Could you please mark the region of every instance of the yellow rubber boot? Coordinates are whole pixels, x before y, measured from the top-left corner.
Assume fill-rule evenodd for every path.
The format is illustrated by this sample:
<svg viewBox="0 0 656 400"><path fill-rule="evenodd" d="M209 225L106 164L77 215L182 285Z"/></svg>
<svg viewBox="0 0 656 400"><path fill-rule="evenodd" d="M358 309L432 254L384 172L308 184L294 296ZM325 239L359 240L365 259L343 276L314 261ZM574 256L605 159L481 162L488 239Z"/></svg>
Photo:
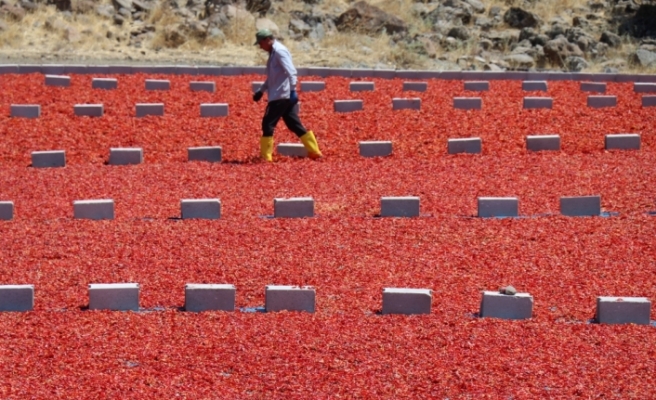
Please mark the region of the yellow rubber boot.
<svg viewBox="0 0 656 400"><path fill-rule="evenodd" d="M270 162L274 161L272 159L274 140L273 137L266 137L262 136L260 140L260 152L261 158L265 161Z"/></svg>
<svg viewBox="0 0 656 400"><path fill-rule="evenodd" d="M299 138L308 152L308 156L313 159L317 159L323 157L315 137L312 131L308 131Z"/></svg>

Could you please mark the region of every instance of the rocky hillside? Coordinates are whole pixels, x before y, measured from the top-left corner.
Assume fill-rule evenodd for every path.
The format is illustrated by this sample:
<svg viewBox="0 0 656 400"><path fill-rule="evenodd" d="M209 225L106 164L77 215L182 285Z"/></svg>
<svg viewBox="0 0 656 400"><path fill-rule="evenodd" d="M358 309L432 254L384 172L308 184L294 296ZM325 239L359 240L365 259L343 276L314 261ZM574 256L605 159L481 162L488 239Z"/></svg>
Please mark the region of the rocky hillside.
<svg viewBox="0 0 656 400"><path fill-rule="evenodd" d="M618 0L443 0L436 1L388 0L227 0L0 0L0 62L29 61L53 62L66 60L89 63L105 61L251 65L263 63L264 54L252 45L255 29L269 28L292 49L297 64L345 67L412 68L452 70L514 70L555 69L571 71L621 71L656 72L656 1Z"/></svg>

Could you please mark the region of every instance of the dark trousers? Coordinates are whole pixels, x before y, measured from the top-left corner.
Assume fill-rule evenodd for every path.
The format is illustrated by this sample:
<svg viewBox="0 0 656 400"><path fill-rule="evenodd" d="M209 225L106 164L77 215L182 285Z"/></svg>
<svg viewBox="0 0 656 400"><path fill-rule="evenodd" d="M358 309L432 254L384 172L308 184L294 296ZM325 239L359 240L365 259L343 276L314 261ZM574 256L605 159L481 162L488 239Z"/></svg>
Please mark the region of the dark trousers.
<svg viewBox="0 0 656 400"><path fill-rule="evenodd" d="M297 113L297 107L291 104L290 99L282 99L278 100L275 100L268 103L262 122L263 137L269 137L273 136L275 128L281 117L282 118L288 129L300 137L306 133L307 131L301 122Z"/></svg>

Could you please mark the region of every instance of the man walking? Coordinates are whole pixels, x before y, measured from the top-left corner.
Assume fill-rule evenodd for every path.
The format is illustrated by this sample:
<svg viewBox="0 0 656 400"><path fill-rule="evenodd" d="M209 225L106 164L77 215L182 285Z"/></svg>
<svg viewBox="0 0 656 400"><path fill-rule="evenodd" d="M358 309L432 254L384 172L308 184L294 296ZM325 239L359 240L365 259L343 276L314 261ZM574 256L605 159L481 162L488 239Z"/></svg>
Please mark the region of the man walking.
<svg viewBox="0 0 656 400"><path fill-rule="evenodd" d="M257 102L262 98L264 90L268 95L268 104L262 122L263 135L260 141L260 153L263 160L271 162L274 142L273 135L276 126L281 117L289 129L297 135L307 150L309 157L315 159L322 157L317 141L312 131L306 130L300 120L295 106L298 102L298 97L296 92L297 72L292 62L292 58L288 49L274 38L272 32L266 28L256 32L256 45L269 53L266 69L266 80L253 96L253 100Z"/></svg>

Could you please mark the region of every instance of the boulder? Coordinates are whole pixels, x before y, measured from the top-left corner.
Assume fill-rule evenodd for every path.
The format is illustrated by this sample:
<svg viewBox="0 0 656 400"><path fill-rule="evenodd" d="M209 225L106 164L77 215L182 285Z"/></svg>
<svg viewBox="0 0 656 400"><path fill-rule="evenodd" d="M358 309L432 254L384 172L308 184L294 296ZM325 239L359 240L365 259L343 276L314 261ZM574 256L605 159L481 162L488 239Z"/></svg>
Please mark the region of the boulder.
<svg viewBox="0 0 656 400"><path fill-rule="evenodd" d="M47 0L47 4L55 5L56 9L60 11L71 11L72 9L72 5L71 0Z"/></svg>
<svg viewBox="0 0 656 400"><path fill-rule="evenodd" d="M568 71L579 72L586 68L589 66L587 62L584 58L576 56L570 56L565 59L565 66Z"/></svg>
<svg viewBox="0 0 656 400"><path fill-rule="evenodd" d="M503 57L503 61L509 65L511 69L522 70L527 70L535 66L535 60L530 56L526 54L512 54L507 56Z"/></svg>
<svg viewBox="0 0 656 400"><path fill-rule="evenodd" d="M298 19L292 19L289 23L289 28L290 32L296 36L305 37L312 31L312 27L306 23L302 20Z"/></svg>
<svg viewBox="0 0 656 400"><path fill-rule="evenodd" d="M469 39L470 39L471 35L467 27L461 26L458 26L451 28L447 34L448 37L452 37L461 40L465 41Z"/></svg>
<svg viewBox="0 0 656 400"><path fill-rule="evenodd" d="M484 13L486 9L485 5L481 1L477 0L464 0L464 2L468 4L472 8L474 12L479 13Z"/></svg>
<svg viewBox="0 0 656 400"><path fill-rule="evenodd" d="M0 10L0 15L5 15L11 19L15 20L16 21L20 21L25 17L26 13L25 9L19 6L12 6L8 5L10 6L3 6Z"/></svg>
<svg viewBox="0 0 656 400"><path fill-rule="evenodd" d="M621 44L621 37L609 31L604 31L601 36L600 41L604 43L605 43L611 47L619 47Z"/></svg>
<svg viewBox="0 0 656 400"><path fill-rule="evenodd" d="M579 47L575 44L569 43L565 37L561 36L558 38L548 41L544 47L544 53L546 57L553 65L564 66L566 58L571 56L576 57L582 57L583 53Z"/></svg>
<svg viewBox="0 0 656 400"><path fill-rule="evenodd" d="M336 26L339 31L348 31L369 34L377 34L384 31L389 34L402 33L407 33L407 26L404 21L397 17L387 13L382 10L363 1L358 1L348 10L339 16L336 22Z"/></svg>
<svg viewBox="0 0 656 400"><path fill-rule="evenodd" d="M473 16L471 6L464 3L458 3L463 5L463 8L452 7L444 5L440 5L435 9L427 14L425 18L430 23L436 24L444 22L450 25L457 24L459 23L465 25L469 24L472 20Z"/></svg>
<svg viewBox="0 0 656 400"><path fill-rule="evenodd" d="M249 12L263 16L270 10L271 6L271 0L246 0L246 8Z"/></svg>
<svg viewBox="0 0 656 400"><path fill-rule="evenodd" d="M539 20L538 16L532 13L517 7L512 7L507 10L503 17L505 22L511 27L519 29L529 27L535 27L539 25Z"/></svg>
<svg viewBox="0 0 656 400"><path fill-rule="evenodd" d="M113 6L109 5L99 5L95 7L95 13L100 16L107 18L112 18L114 14L114 10Z"/></svg>
<svg viewBox="0 0 656 400"><path fill-rule="evenodd" d="M630 61L634 64L644 67L656 67L656 52L654 52L642 49L637 49L630 57Z"/></svg>
<svg viewBox="0 0 656 400"><path fill-rule="evenodd" d="M131 11L133 9L133 5L132 0L112 0L113 7L117 10L121 10L119 9L124 8Z"/></svg>
<svg viewBox="0 0 656 400"><path fill-rule="evenodd" d="M656 3L650 4L642 3L635 11L635 13L632 17L625 20L619 27L618 33L621 35L630 35L637 38L650 37L656 37Z"/></svg>

